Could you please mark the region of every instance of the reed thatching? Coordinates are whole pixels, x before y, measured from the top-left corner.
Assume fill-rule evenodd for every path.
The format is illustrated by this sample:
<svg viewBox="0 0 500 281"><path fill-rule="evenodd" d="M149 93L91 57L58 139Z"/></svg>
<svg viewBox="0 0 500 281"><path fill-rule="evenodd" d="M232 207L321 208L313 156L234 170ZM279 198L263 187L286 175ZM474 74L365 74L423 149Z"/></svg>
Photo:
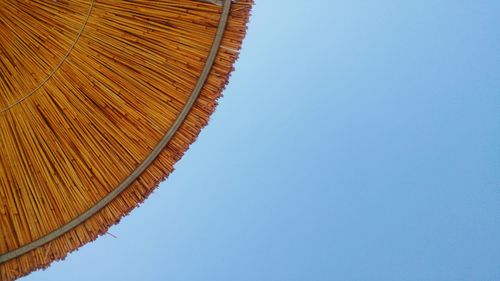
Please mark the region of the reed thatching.
<svg viewBox="0 0 500 281"><path fill-rule="evenodd" d="M174 165L206 124L227 81L245 33L252 0L229 1L169 0L2 0L0 7L0 281L13 280L65 257L70 252L95 239L144 200L173 169ZM209 62L212 48L215 56L206 78L201 75ZM220 46L214 44L218 33L222 36ZM221 25L225 9L228 13L227 21ZM96 212L87 219L90 210ZM155 159L149 165L146 159ZM166 139L165 146L158 145ZM156 149L158 155L151 156Z"/></svg>

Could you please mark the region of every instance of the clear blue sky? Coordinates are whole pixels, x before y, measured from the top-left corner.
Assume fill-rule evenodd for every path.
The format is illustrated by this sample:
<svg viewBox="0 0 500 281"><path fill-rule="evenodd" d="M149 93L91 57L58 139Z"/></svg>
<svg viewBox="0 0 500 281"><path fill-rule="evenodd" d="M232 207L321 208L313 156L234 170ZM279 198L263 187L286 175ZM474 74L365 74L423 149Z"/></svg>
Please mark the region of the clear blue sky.
<svg viewBox="0 0 500 281"><path fill-rule="evenodd" d="M174 174L139 208L109 231L118 237L104 236L46 270L37 272L22 280L62 281L67 280L173 280L177 281L200 280L228 281L255 280L423 281L499 281L500 274L500 0L345 1L257 0L240 60L211 123L176 167Z"/></svg>

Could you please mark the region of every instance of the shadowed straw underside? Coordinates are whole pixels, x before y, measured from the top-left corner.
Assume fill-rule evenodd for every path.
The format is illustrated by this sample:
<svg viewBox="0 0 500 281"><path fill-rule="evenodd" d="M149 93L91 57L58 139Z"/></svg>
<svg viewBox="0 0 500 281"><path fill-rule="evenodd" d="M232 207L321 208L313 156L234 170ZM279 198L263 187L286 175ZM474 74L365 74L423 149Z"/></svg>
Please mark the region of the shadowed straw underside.
<svg viewBox="0 0 500 281"><path fill-rule="evenodd" d="M187 116L158 157L117 197L91 217L57 238L13 259L2 261L2 256L49 234L93 207L124 181L148 156L172 126L188 101L207 61L223 12L224 6L190 0L134 1L4 1L0 2L0 244L0 280L12 280L37 269L47 267L52 261L64 258L70 252L95 239L145 199L168 174L208 120L227 81L245 33L252 0L232 1L220 46L208 76Z"/></svg>

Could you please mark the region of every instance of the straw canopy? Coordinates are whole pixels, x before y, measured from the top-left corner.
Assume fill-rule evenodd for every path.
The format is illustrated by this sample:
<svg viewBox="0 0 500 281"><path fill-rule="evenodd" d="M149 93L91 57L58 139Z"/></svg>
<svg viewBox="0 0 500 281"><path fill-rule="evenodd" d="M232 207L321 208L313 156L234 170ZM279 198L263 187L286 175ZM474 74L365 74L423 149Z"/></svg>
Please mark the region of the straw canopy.
<svg viewBox="0 0 500 281"><path fill-rule="evenodd" d="M95 239L144 200L173 169L174 165L206 124L227 81L245 33L252 0L143 0L127 1L105 0L0 0L0 281L13 280L65 257L70 252Z"/></svg>

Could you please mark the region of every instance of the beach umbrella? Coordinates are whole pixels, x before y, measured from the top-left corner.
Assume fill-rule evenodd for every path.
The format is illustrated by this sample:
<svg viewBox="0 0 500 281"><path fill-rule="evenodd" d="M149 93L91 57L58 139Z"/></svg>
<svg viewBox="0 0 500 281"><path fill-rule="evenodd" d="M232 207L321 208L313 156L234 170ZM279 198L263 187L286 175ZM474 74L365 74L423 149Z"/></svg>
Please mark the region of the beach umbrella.
<svg viewBox="0 0 500 281"><path fill-rule="evenodd" d="M0 281L13 280L65 257L68 253L97 238L144 200L172 171L175 164L207 123L228 80L245 34L252 0L205 0L1 0L0 5Z"/></svg>

